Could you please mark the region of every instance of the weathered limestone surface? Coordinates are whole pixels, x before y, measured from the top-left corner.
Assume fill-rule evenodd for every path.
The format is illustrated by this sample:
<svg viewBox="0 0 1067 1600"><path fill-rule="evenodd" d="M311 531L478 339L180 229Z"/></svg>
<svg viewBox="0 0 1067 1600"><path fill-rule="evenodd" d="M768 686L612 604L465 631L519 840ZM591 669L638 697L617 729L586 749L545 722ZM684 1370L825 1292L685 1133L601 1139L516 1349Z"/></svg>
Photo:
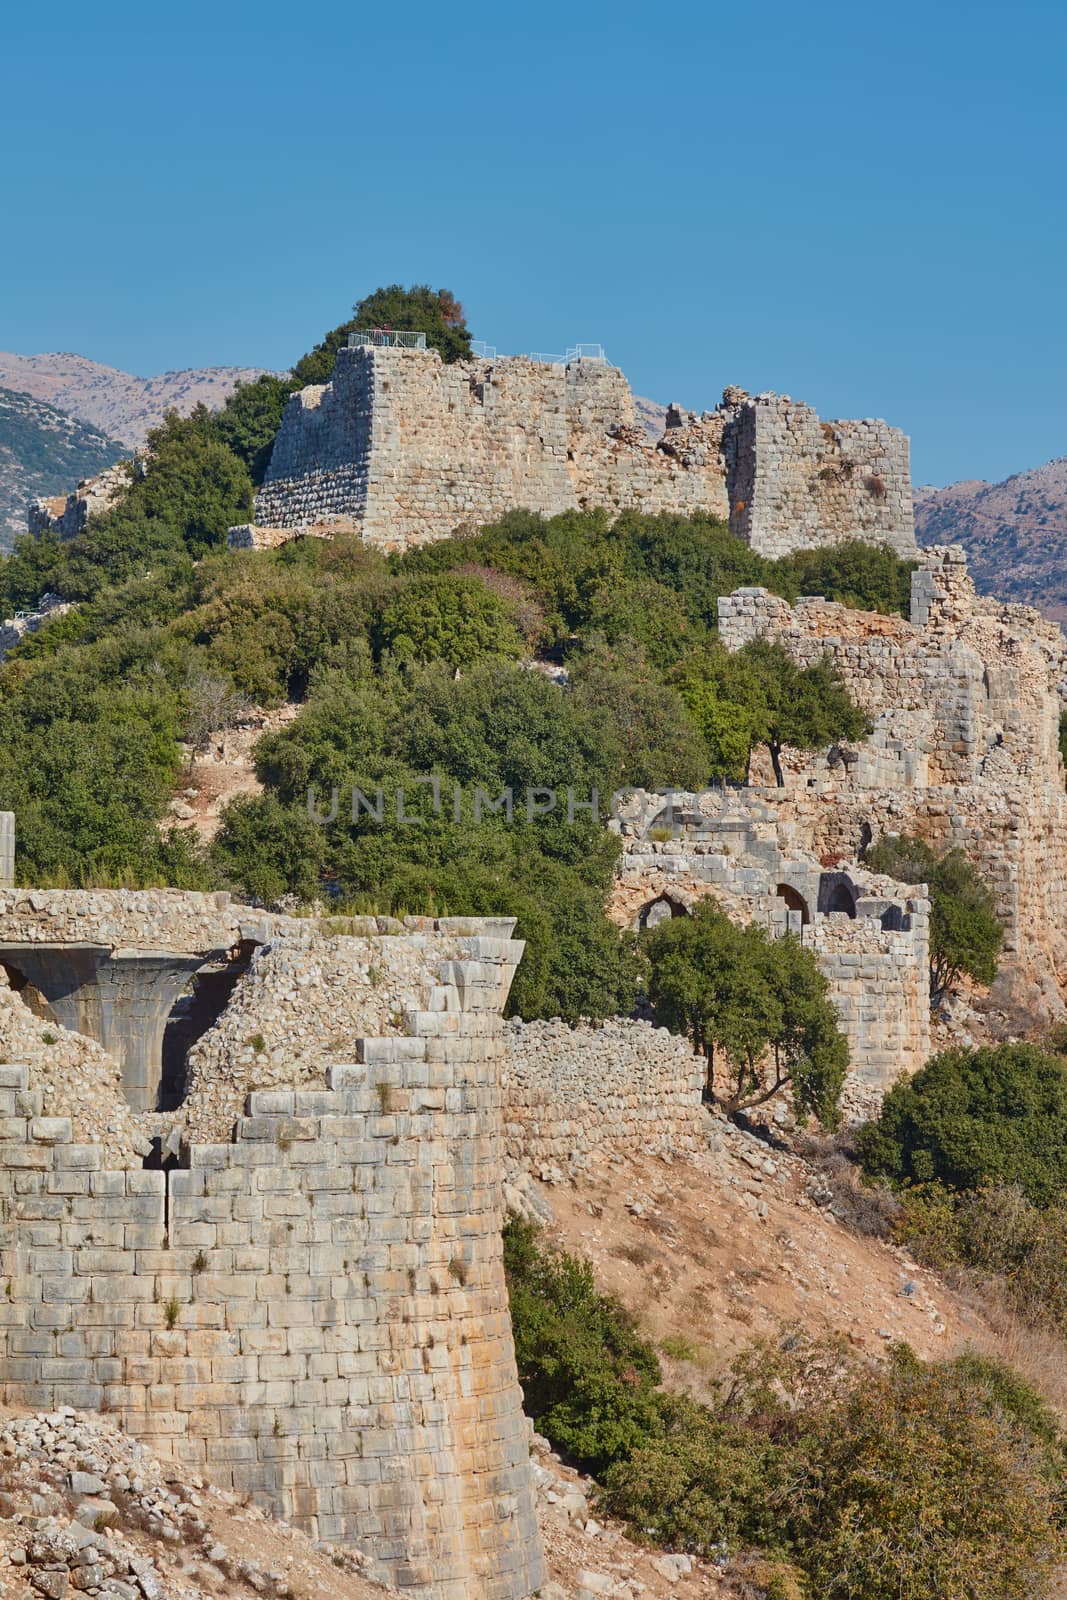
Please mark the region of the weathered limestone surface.
<svg viewBox="0 0 1067 1600"><path fill-rule="evenodd" d="M784 395L762 394L738 406L725 441L730 489L730 529L756 549L773 557L843 537L857 537L889 544L903 556L915 554L908 439L899 431L878 420L821 422L813 409Z"/></svg>
<svg viewBox="0 0 1067 1600"><path fill-rule="evenodd" d="M14 813L0 812L0 889L11 886L14 881L15 824Z"/></svg>
<svg viewBox="0 0 1067 1600"><path fill-rule="evenodd" d="M254 1497L320 1539L357 1542L373 1556L378 1576L438 1600L520 1600L545 1581L501 1261L502 1184L501 1011L521 949L496 923L462 933L438 930L454 947L394 1036L362 1038L351 1062L333 1064L325 1088L253 1089L230 1142L190 1144L186 1166L169 1173L106 1165L101 1145L74 1143L69 1119L42 1117L42 1098L22 1064L0 1066L0 1269L10 1288L0 1303L0 1394L12 1405L106 1409L155 1450ZM402 967L406 937L393 940Z"/></svg>
<svg viewBox="0 0 1067 1600"><path fill-rule="evenodd" d="M973 859L994 891L1005 930L1001 991L1038 1018L1061 1014L1067 957L1067 798L1058 738L1067 643L1060 629L1027 608L976 597L959 547L927 549L913 580L911 620L868 614L812 598L791 607L763 590L741 590L720 601L720 636L731 649L758 635L775 639L802 665L828 653L853 697L874 718L874 735L854 749L789 760L784 790L760 790L760 802L776 814L776 827L825 860L847 862L883 833L916 832L938 848L959 845Z"/></svg>
<svg viewBox="0 0 1067 1600"><path fill-rule="evenodd" d="M565 367L518 357L444 365L434 351L342 349L330 384L306 388L289 401L256 509L256 525L232 530L234 547L270 547L292 532L357 529L365 540L387 549L402 549L450 536L460 526L476 526L521 506L549 515L586 507L681 513L703 511L725 519L754 547L771 555L850 536L887 541L905 555L915 551L906 437L882 422L821 424L812 410L783 397L727 389L721 407L698 418L671 407L664 437L655 444L636 423L632 396L622 372L602 362L579 358Z"/></svg>
<svg viewBox="0 0 1067 1600"><path fill-rule="evenodd" d="M621 925L637 928L653 926L661 919L686 914L709 894L737 921L757 921L777 936L791 931L812 950L827 978L849 1047L851 1092L882 1091L903 1073L914 1073L930 1055L929 978L929 905L924 886L905 886L837 858L828 866L798 841L804 830L784 826L775 807L764 803L765 791L708 791L700 795L636 796L622 822L623 850L608 911ZM666 831L669 826L675 837L650 838L649 830Z"/></svg>
<svg viewBox="0 0 1067 1600"><path fill-rule="evenodd" d="M164 1035L178 999L202 970L235 957L242 946L263 943L287 921L231 906L227 895L186 894L180 891L99 892L19 890L0 894L0 965L16 988L28 984L47 1004L49 1015L66 1030L95 1039L121 1063L127 1100L134 1109L145 1111L155 1108L161 1088Z"/></svg>
<svg viewBox="0 0 1067 1600"><path fill-rule="evenodd" d="M597 1027L582 1025L572 1028L560 1021L536 1022L509 1021L505 1026L505 1072L503 1084L506 1157L535 1174L545 1169L580 1170L595 1157L643 1152L664 1155L702 1148L701 1111L705 1066L686 1040L645 1022L616 1019Z"/></svg>
<svg viewBox="0 0 1067 1600"><path fill-rule="evenodd" d="M31 502L27 516L29 533L33 534L54 533L62 539L74 538L83 531L90 517L110 509L124 493L130 482L130 463L118 463L93 477L79 482L76 489L67 496L39 498Z"/></svg>

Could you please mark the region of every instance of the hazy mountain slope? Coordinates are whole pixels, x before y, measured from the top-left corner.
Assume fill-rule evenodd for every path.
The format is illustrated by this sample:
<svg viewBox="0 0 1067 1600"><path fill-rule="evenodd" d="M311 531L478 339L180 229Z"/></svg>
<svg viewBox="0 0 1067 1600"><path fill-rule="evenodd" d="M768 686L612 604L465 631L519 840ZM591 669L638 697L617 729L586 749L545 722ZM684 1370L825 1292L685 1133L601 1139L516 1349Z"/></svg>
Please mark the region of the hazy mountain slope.
<svg viewBox="0 0 1067 1600"><path fill-rule="evenodd" d="M125 446L98 429L28 395L0 388L0 549L10 548L15 535L26 531L27 506L34 497L63 494L74 488L79 480L102 470L128 453Z"/></svg>
<svg viewBox="0 0 1067 1600"><path fill-rule="evenodd" d="M143 444L148 430L158 424L168 410L175 409L184 414L201 402L213 409L221 405L239 381L252 381L264 369L228 367L182 370L144 379L71 353L45 353L26 356L0 351L0 386L26 393L99 428L128 447Z"/></svg>
<svg viewBox="0 0 1067 1600"><path fill-rule="evenodd" d="M915 489L916 529L920 544L959 543L966 548L976 585L984 592L1032 604L1060 622L1067 622L1067 455L996 484L975 480L956 483L941 489L922 487Z"/></svg>

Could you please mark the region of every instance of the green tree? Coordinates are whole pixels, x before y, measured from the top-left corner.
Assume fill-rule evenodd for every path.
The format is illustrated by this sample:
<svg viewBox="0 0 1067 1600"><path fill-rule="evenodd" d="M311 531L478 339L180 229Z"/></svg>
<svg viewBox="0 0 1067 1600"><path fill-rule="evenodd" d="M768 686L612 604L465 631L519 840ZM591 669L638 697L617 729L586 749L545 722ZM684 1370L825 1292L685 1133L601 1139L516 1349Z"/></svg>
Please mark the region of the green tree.
<svg viewBox="0 0 1067 1600"><path fill-rule="evenodd" d="M864 540L849 540L796 552L773 563L766 582L768 587L792 600L801 595L819 595L850 607L890 614L909 615L911 576L918 563L901 560L889 545L873 545Z"/></svg>
<svg viewBox="0 0 1067 1600"><path fill-rule="evenodd" d="M254 485L263 483L286 403L295 389L292 378L264 374L250 382L238 384L221 409L214 415L214 433L244 464Z"/></svg>
<svg viewBox="0 0 1067 1600"><path fill-rule="evenodd" d="M527 1414L577 1465L598 1473L627 1456L659 1426L656 1390L662 1374L653 1348L638 1334L635 1321L616 1298L598 1293L591 1266L566 1252L540 1249L534 1227L513 1219L504 1230L504 1254L517 1365Z"/></svg>
<svg viewBox="0 0 1067 1600"><path fill-rule="evenodd" d="M923 840L907 835L886 835L868 850L865 863L874 871L888 874L905 883L926 883L930 893L930 979L931 1001L935 1006L966 974L980 984L990 985L997 975L997 961L1004 933L997 918L992 892L960 848L953 848L939 856Z"/></svg>
<svg viewBox="0 0 1067 1600"><path fill-rule="evenodd" d="M477 578L444 575L409 579L385 605L375 635L380 648L391 651L399 660L423 663L443 661L455 668L472 666L477 661L495 657L518 659L524 649L508 604Z"/></svg>
<svg viewBox="0 0 1067 1600"><path fill-rule="evenodd" d="M598 643L569 663L571 690L575 705L608 715L622 746L622 781L644 789L698 789L704 785L712 768L710 755L699 729L677 688L664 684L648 664L639 646L629 639L613 647Z"/></svg>
<svg viewBox="0 0 1067 1600"><path fill-rule="evenodd" d="M860 1130L856 1143L865 1170L897 1184L939 1182L956 1191L975 1190L990 1184L1018 1184L1034 1204L1049 1205L1067 1186L1067 1062L1024 1043L970 1050L952 1050L936 1055L910 1079L895 1086L884 1099L879 1116Z"/></svg>
<svg viewBox="0 0 1067 1600"><path fill-rule="evenodd" d="M327 333L319 343L294 366L292 376L293 388L328 382L332 375L338 350L348 344L349 333L387 327L395 331L412 331L426 333L428 347L437 350L445 362L468 359L471 353L471 336L466 324L462 306L450 290L434 290L425 285L405 286L394 284L377 289L355 305L352 317Z"/></svg>
<svg viewBox="0 0 1067 1600"><path fill-rule="evenodd" d="M755 714L770 754L777 785L785 785L780 756L785 746L808 751L821 749L839 740L859 738L869 731L869 718L850 698L828 655L808 667L799 669L780 645L759 638L745 645L739 654L755 682L758 710Z"/></svg>
<svg viewBox="0 0 1067 1600"><path fill-rule="evenodd" d="M721 1101L729 1112L761 1104L789 1085L798 1111L815 1113L826 1126L834 1127L848 1061L847 1046L828 995L828 985L811 952L791 936L777 940L755 924L740 927L725 916L711 900L704 900L692 915L665 921L647 935L645 947L650 966L649 999L671 1031L687 1033L708 1061L710 1086L716 1086L716 1049L723 1057Z"/></svg>
<svg viewBox="0 0 1067 1600"><path fill-rule="evenodd" d="M747 783L753 748L767 737L769 722L761 681L742 651L734 654L715 642L685 656L669 675L669 682L676 688L695 723L700 730L709 754L710 776Z"/></svg>
<svg viewBox="0 0 1067 1600"><path fill-rule="evenodd" d="M307 810L296 806L285 806L269 795L237 798L224 807L221 828L210 850L213 862L223 881L265 905L273 905L285 894L307 901L317 898L321 890L320 874L326 857L325 831L309 817Z"/></svg>

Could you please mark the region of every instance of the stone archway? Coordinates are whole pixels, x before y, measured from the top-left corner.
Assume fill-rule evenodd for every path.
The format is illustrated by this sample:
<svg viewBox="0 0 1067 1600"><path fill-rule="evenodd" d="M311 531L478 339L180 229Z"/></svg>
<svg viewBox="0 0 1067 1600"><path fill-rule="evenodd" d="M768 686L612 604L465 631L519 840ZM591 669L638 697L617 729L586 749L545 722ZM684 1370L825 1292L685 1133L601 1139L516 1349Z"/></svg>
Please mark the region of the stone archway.
<svg viewBox="0 0 1067 1600"><path fill-rule="evenodd" d="M637 922L638 930L643 932L651 929L666 921L689 914L687 908L667 895L660 895L643 907L639 913Z"/></svg>
<svg viewBox="0 0 1067 1600"><path fill-rule="evenodd" d="M799 913L801 918L801 926L809 926L811 919L810 910L807 902L803 895L791 885L784 883L779 883L775 890L776 896L782 900L789 911Z"/></svg>
<svg viewBox="0 0 1067 1600"><path fill-rule="evenodd" d="M855 897L850 887L843 881L836 884L829 895L825 908L827 914L837 914L844 913L850 918L855 919L856 915Z"/></svg>

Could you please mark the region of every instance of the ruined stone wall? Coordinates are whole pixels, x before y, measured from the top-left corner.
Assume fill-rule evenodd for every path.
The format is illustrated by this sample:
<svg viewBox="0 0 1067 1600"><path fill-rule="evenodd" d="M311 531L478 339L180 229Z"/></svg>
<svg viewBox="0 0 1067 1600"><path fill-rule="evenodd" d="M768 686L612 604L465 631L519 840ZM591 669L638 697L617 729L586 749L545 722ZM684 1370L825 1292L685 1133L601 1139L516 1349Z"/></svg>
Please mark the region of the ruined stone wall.
<svg viewBox="0 0 1067 1600"><path fill-rule="evenodd" d="M763 791L709 791L701 796L677 796L672 811L682 830L676 838L651 839L648 830L671 813L658 809L665 797L642 796L646 811L628 826L608 912L620 925L633 928L652 926L661 918L687 913L709 895L736 921L756 921L778 936L790 931L813 951L827 979L849 1048L851 1085L862 1090L885 1090L901 1075L916 1072L930 1054L929 981L929 904L923 886L902 886L855 865L854 855L825 857L839 864L827 868L810 848L812 834L790 814L764 803Z"/></svg>
<svg viewBox="0 0 1067 1600"><path fill-rule="evenodd" d="M27 635L35 633L48 622L67 613L72 607L71 603L63 602L58 595L48 593L43 596L34 612L19 614L15 617L0 621L0 662L4 661L5 656L17 647ZM4 881L0 879L0 887Z"/></svg>
<svg viewBox="0 0 1067 1600"><path fill-rule="evenodd" d="M768 392L738 404L725 443L730 491L730 529L754 548L771 556L842 539L859 538L888 543L905 557L915 552L908 437L880 420L821 422L811 407Z"/></svg>
<svg viewBox="0 0 1067 1600"><path fill-rule="evenodd" d="M122 496L130 484L130 467L128 463L119 463L90 478L79 482L76 489L67 496L38 498L31 502L27 513L28 531L35 535L51 533L64 540L74 538L84 531L90 517L108 511Z"/></svg>
<svg viewBox="0 0 1067 1600"><path fill-rule="evenodd" d="M525 1023L516 1019L506 1024L504 1085L505 1151L509 1159L537 1175L544 1169L574 1171L613 1154L672 1154L702 1147L701 1111L705 1066L687 1041L644 1022L615 1019L595 1028L584 1024L573 1029L560 1021Z"/></svg>
<svg viewBox="0 0 1067 1600"><path fill-rule="evenodd" d="M794 753L786 762L786 790L761 792L783 827L820 857L846 861L883 833L915 832L939 848L962 846L991 885L1005 930L1002 988L1038 1016L1060 1013L1062 977L1067 971L1067 796L1058 739L1065 640L1059 630L1033 613L976 598L962 549L941 547L927 550L913 579L911 619L881 617L810 598L791 606L762 590L741 590L720 601L720 634L729 649L757 636L774 638L802 665L829 654L852 696L875 719L873 736L847 751L815 756Z"/></svg>
<svg viewBox="0 0 1067 1600"><path fill-rule="evenodd" d="M371 347L340 350L332 382L304 390L289 401L256 509L256 525L232 530L234 547L255 548L277 544L280 532L356 527L368 542L390 549L407 549L526 506L547 516L582 507L728 516L751 545L773 556L815 543L854 536L888 541L904 554L915 551L906 438L880 422L820 424L813 412L786 399L728 390L719 409L696 418L672 409L663 438L656 444L636 422L632 395L622 373L602 362L578 359L565 367L518 357L444 365L435 352Z"/></svg>
<svg viewBox="0 0 1067 1600"><path fill-rule="evenodd" d="M24 1065L0 1066L0 1269L9 1287L0 1301L0 1394L9 1405L106 1409L160 1454L258 1500L320 1539L356 1542L373 1556L377 1576L439 1600L519 1600L544 1582L502 1266L501 1010L521 948L490 927L460 938L396 1036L363 1038L352 1062L333 1065L325 1088L252 1090L232 1141L190 1145L185 1168L167 1173L106 1165L101 1145L74 1143L67 1119L45 1117Z"/></svg>

